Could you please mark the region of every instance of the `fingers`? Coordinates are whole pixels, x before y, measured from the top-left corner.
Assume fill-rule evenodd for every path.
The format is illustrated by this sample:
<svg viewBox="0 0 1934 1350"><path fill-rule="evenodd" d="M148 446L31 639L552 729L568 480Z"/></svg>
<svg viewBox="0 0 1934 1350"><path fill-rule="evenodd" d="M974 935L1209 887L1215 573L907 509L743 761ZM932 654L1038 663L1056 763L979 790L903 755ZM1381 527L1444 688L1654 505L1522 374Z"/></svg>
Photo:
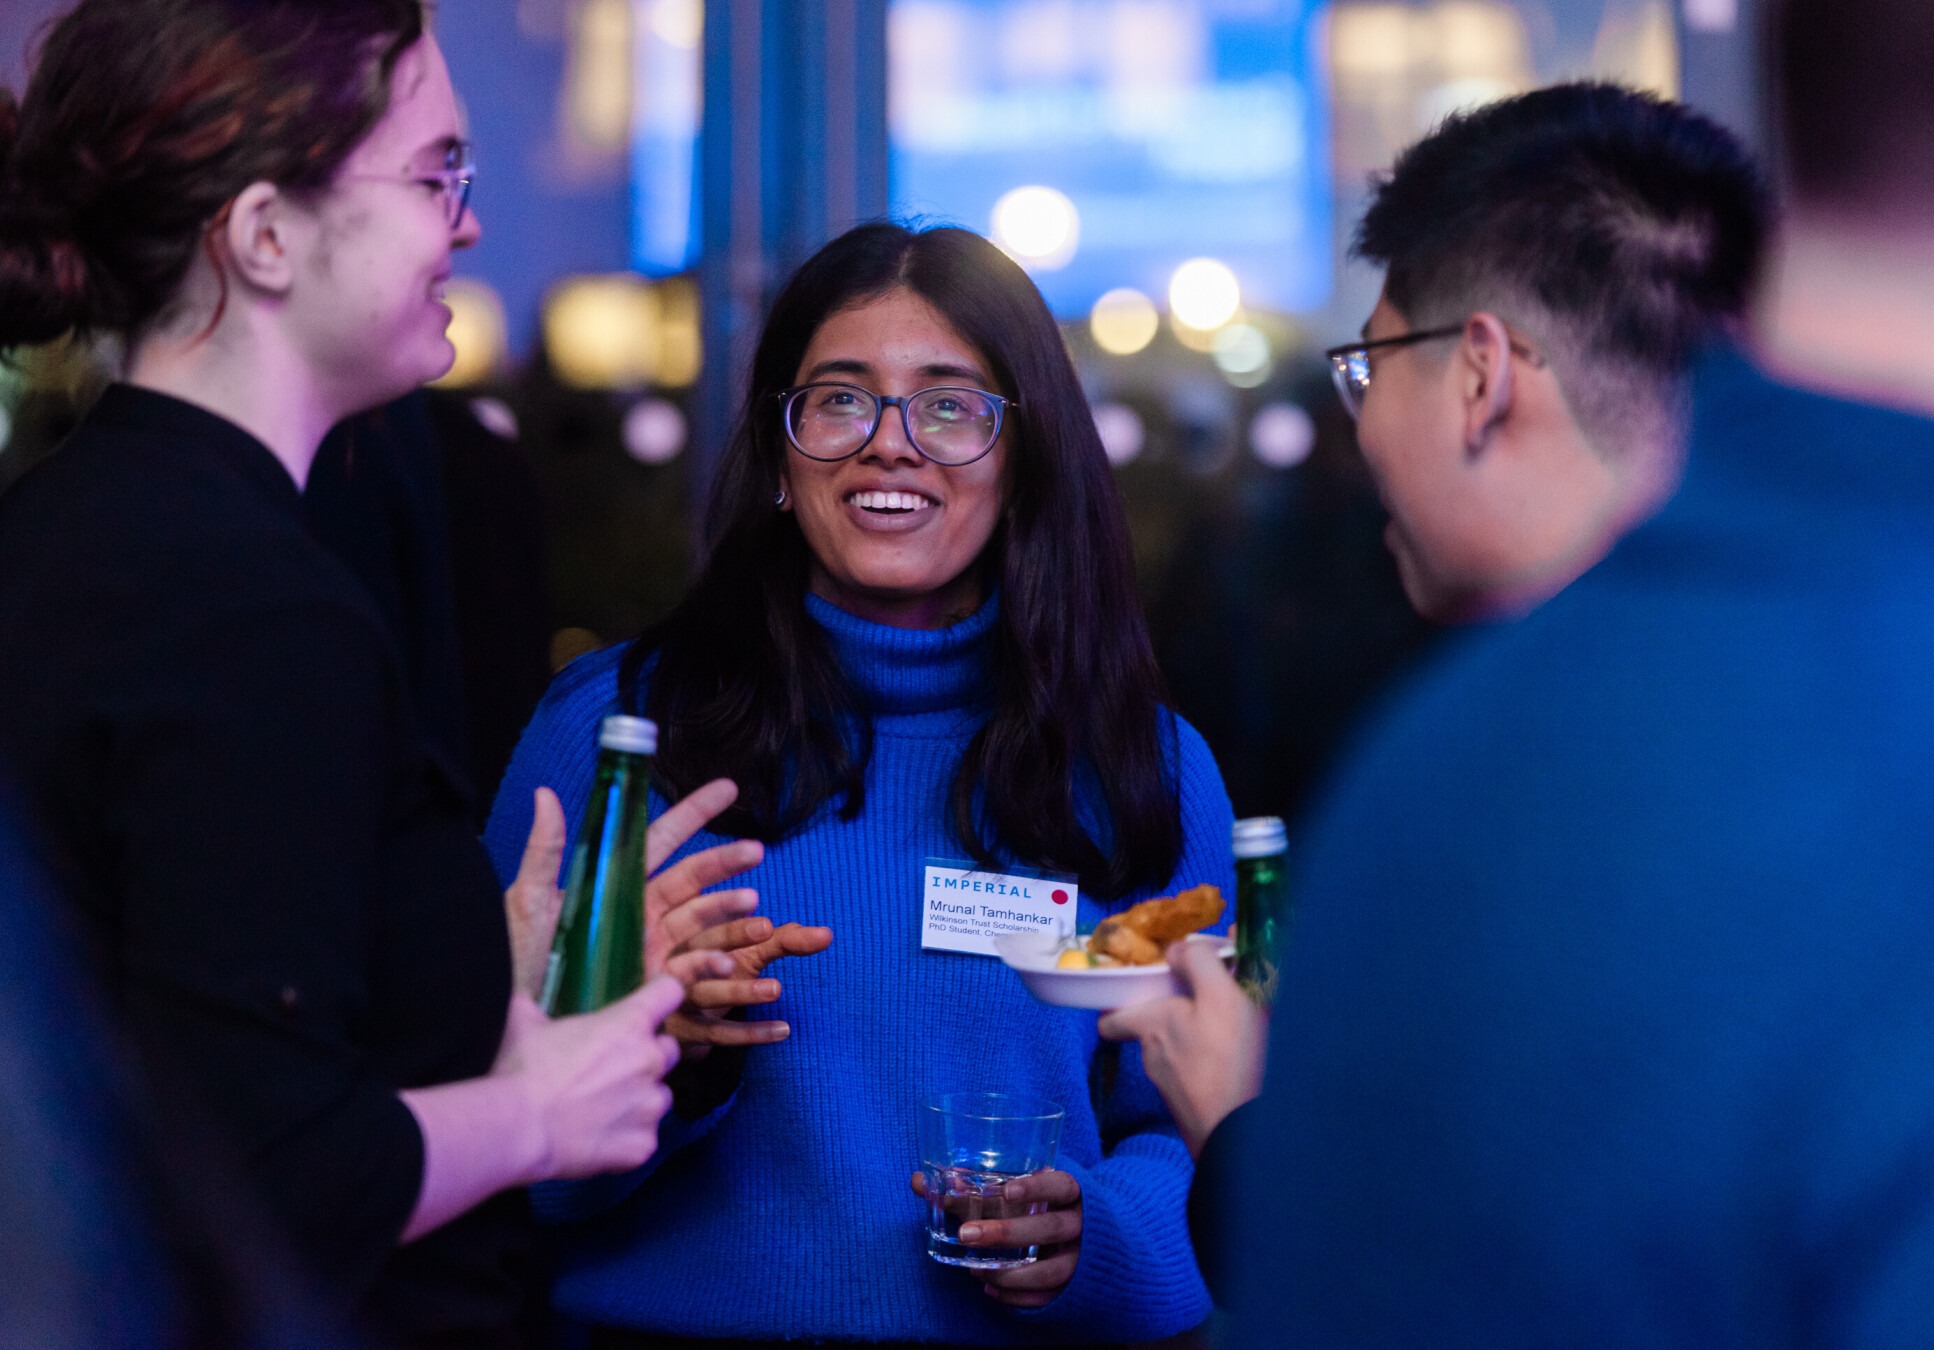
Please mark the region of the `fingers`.
<svg viewBox="0 0 1934 1350"><path fill-rule="evenodd" d="M724 1012L739 1006L767 1004L777 1000L782 992L779 980L767 978L749 980L716 978L700 981L691 985L688 992L688 1004L707 1011ZM730 964L730 958L720 954L710 954L716 957ZM725 974L733 973L728 969Z"/></svg>
<svg viewBox="0 0 1934 1350"><path fill-rule="evenodd" d="M1098 1032L1105 1039L1121 1041L1142 1039L1175 1016L1186 1010L1187 999L1172 997L1164 997L1116 1010L1103 1015L1097 1025Z"/></svg>
<svg viewBox="0 0 1934 1350"><path fill-rule="evenodd" d="M758 893L748 888L699 894L668 908L657 918L659 931L655 938L667 950L677 950L709 929L749 915L758 905Z"/></svg>
<svg viewBox="0 0 1934 1350"><path fill-rule="evenodd" d="M755 915L708 927L682 944L692 950L714 949L732 951L753 946L772 936L773 926L769 919Z"/></svg>
<svg viewBox="0 0 1934 1350"><path fill-rule="evenodd" d="M1055 1244L1074 1241L1080 1236L1082 1226L1080 1208L1070 1207L1012 1219L981 1220L963 1224L959 1231L960 1241L968 1245L1012 1247Z"/></svg>
<svg viewBox="0 0 1934 1350"><path fill-rule="evenodd" d="M628 1014L638 1017L647 1025L656 1027L684 1004L686 993L685 985L671 975L660 975L613 1006L625 1008Z"/></svg>
<svg viewBox="0 0 1934 1350"><path fill-rule="evenodd" d="M1078 1203L1081 1197L1080 1184L1073 1175L1059 1169L1045 1169L1006 1183L1002 1192L1003 1199L1011 1203L1023 1201L1053 1205L1072 1205Z"/></svg>
<svg viewBox="0 0 1934 1350"><path fill-rule="evenodd" d="M787 1039L790 1034L789 1023L773 1020L747 1021L727 1020L681 1012L666 1020L666 1028L686 1047L749 1046L772 1044Z"/></svg>
<svg viewBox="0 0 1934 1350"><path fill-rule="evenodd" d="M831 946L832 929L824 927L807 927L792 922L778 928L767 940L737 953L742 968L756 974L772 961L784 956L798 956L815 954Z"/></svg>
<svg viewBox="0 0 1934 1350"><path fill-rule="evenodd" d="M682 906L707 889L759 863L764 855L763 845L755 840L738 840L703 850L679 861L652 878L647 887L651 914L668 922Z"/></svg>
<svg viewBox="0 0 1934 1350"><path fill-rule="evenodd" d="M717 779L696 789L666 811L648 827L646 846L648 871L654 870L695 834L736 800L737 788L729 779Z"/></svg>
<svg viewBox="0 0 1934 1350"><path fill-rule="evenodd" d="M1186 994L1196 998L1223 993L1240 994L1239 988L1217 952L1217 944L1184 940L1170 945L1166 953L1168 963Z"/></svg>
<svg viewBox="0 0 1934 1350"><path fill-rule="evenodd" d="M1026 1308L1041 1307L1052 1301L1073 1277L1079 1253L1077 1249L1057 1253L1025 1266L987 1272L983 1287L989 1296L1009 1306Z"/></svg>
<svg viewBox="0 0 1934 1350"><path fill-rule="evenodd" d="M1080 1184L1071 1174L1056 1169L1047 1169L1006 1183L1000 1194L1006 1208L1026 1204L1044 1204L1050 1207L1044 1212L1003 1219L979 1219L964 1223L959 1231L960 1242L971 1245L1002 1246L1025 1246L1074 1242L1081 1234Z"/></svg>
<svg viewBox="0 0 1934 1350"><path fill-rule="evenodd" d="M667 961L663 972L677 980L686 988L688 1000L692 997L692 991L723 981L734 973L735 967L730 956L720 952L693 952L679 955Z"/></svg>
<svg viewBox="0 0 1934 1350"><path fill-rule="evenodd" d="M547 888L556 888L566 841L565 819L562 808L554 792L547 787L538 787L534 793L532 824L520 863L515 885L529 881Z"/></svg>
<svg viewBox="0 0 1934 1350"><path fill-rule="evenodd" d="M925 1199L927 1192L924 1173L918 1171L911 1173L911 1188L916 1195Z"/></svg>
<svg viewBox="0 0 1934 1350"><path fill-rule="evenodd" d="M555 885L565 845L565 821L556 797L548 788L538 788L534 795L532 824L516 878L504 894L513 961L514 987L535 994L541 985L544 962L553 938L563 895Z"/></svg>

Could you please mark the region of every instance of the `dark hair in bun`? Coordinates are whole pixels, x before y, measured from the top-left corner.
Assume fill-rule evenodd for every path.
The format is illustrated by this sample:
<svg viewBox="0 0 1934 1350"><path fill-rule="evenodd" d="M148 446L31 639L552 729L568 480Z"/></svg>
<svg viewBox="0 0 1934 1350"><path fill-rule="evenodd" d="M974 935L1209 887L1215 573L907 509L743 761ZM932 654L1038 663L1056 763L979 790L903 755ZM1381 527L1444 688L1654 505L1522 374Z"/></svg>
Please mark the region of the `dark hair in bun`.
<svg viewBox="0 0 1934 1350"><path fill-rule="evenodd" d="M84 0L49 29L22 101L0 90L0 349L52 339L70 330L135 330L163 313L228 202L253 182L266 181L295 191L319 190L386 111L394 62L425 31L421 0Z"/></svg>

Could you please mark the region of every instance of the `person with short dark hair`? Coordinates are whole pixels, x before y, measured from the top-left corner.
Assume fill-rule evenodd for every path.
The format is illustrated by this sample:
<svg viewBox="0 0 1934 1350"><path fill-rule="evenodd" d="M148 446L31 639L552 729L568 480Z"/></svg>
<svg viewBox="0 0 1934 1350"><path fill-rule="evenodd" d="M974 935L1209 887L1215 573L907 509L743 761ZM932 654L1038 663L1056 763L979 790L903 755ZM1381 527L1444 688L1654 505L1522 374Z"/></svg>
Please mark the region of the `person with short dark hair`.
<svg viewBox="0 0 1934 1350"><path fill-rule="evenodd" d="M1715 349L1695 369L1685 477L1669 503L1593 569L1521 621L1471 635L1396 701L1338 778L1299 852L1297 930L1283 964L1263 1095L1225 1118L1202 1155L1199 1184L1222 1197L1207 1240L1223 1253L1234 1345L1641 1348L1792 1345L1890 1350L1934 1344L1934 701L1934 131L1934 10L1899 0L1786 0L1772 28L1791 178L1787 213L1745 347Z"/></svg>
<svg viewBox="0 0 1934 1350"><path fill-rule="evenodd" d="M1771 216L1767 190L1751 157L1730 133L1684 106L1604 84L1570 84L1543 89L1455 116L1403 154L1377 186L1357 232L1355 253L1386 268L1383 292L1359 343L1331 354L1341 394L1358 420L1359 442L1392 514L1388 537L1412 603L1429 617L1452 621L1520 613L1558 591L1603 556L1620 536L1659 505L1677 479L1687 366L1714 335L1738 329L1756 278Z"/></svg>
<svg viewBox="0 0 1934 1350"><path fill-rule="evenodd" d="M1356 253L1387 268L1382 294L1360 343L1332 352L1333 377L1392 516L1386 534L1413 605L1434 619L1459 622L1516 615L1564 589L1660 503L1678 476L1690 365L1706 345L1741 328L1770 227L1771 196L1753 159L1729 132L1685 106L1607 84L1576 83L1545 88L1453 116L1403 154L1379 181L1357 232ZM1103 1034L1138 1038L1186 1137L1197 1150L1222 1117L1259 1087L1263 1040L1256 1016L1213 963L1193 960L1192 1000L1159 1002L1104 1018Z"/></svg>
<svg viewBox="0 0 1934 1350"><path fill-rule="evenodd" d="M1043 921L1071 911L1087 924L1142 898L1209 881L1232 897L1231 806L1207 746L1167 705L1136 597L1125 520L1107 461L1055 321L1027 274L978 234L875 223L849 230L809 259L779 293L755 351L743 412L715 480L699 577L676 611L633 643L582 658L558 677L516 752L486 835L503 877L515 870L534 788L547 783L573 802L590 774L588 728L620 708L650 714L662 729L657 764L673 792L712 771L731 774L742 794L718 829L766 843L765 861L749 875L780 927L728 999L693 989L712 1017L741 1007L766 1046L730 1057L714 1052L685 1083L663 1163L616 1180L540 1189L539 1213L566 1225L555 1302L609 1348L831 1341L986 1345L1151 1341L1190 1329L1210 1311L1183 1219L1192 1160L1135 1056L1098 1044L1093 1016L1038 1003L990 950L922 916L1024 904ZM908 1186L921 1098L983 1090L1041 1095L1066 1109L1055 1168L1009 1185L1039 1212L962 1228L970 1247L1040 1247L1038 1262L1005 1269L951 1269L928 1258L920 1229L927 1202ZM929 889L928 865L947 858L984 874L980 895ZM1076 878L1014 901L1016 868ZM781 987L764 962L809 955Z"/></svg>

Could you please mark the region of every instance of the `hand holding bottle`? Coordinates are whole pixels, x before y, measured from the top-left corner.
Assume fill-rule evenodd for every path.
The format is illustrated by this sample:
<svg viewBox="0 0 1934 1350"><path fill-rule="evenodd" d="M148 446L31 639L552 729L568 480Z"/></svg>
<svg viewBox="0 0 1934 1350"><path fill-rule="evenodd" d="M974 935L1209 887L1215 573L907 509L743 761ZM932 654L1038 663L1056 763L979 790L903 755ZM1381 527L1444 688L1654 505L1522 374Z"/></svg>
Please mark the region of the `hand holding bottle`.
<svg viewBox="0 0 1934 1350"><path fill-rule="evenodd" d="M669 950L691 936L747 916L757 907L757 892L748 888L702 893L703 889L756 865L763 859L763 846L756 841L736 841L702 851L660 872L663 861L736 800L737 788L729 779L716 779L691 792L651 823L646 836L648 867L655 872L646 884L647 979L662 972L672 974L688 986L717 967L698 955L703 949L723 947L723 937L674 953ZM535 791L533 821L517 876L505 894L513 957L514 987L535 999L539 994L564 895L557 882L567 842L566 819L556 795L547 787ZM670 932L679 936L668 943L660 936Z"/></svg>

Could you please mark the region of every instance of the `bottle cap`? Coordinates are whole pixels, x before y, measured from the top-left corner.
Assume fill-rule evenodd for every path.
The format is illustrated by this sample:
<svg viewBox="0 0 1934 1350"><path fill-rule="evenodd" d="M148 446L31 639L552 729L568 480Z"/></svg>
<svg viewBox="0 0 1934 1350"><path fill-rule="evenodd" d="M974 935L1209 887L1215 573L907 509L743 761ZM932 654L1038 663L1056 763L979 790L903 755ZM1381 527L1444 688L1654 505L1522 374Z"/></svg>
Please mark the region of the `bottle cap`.
<svg viewBox="0 0 1934 1350"><path fill-rule="evenodd" d="M639 754L652 755L656 753L657 731L655 723L648 719L614 714L603 719L598 742L601 748Z"/></svg>
<svg viewBox="0 0 1934 1350"><path fill-rule="evenodd" d="M1284 819L1274 816L1241 819L1235 822L1232 831L1232 843L1234 856L1239 859L1268 856L1287 852L1287 833Z"/></svg>

